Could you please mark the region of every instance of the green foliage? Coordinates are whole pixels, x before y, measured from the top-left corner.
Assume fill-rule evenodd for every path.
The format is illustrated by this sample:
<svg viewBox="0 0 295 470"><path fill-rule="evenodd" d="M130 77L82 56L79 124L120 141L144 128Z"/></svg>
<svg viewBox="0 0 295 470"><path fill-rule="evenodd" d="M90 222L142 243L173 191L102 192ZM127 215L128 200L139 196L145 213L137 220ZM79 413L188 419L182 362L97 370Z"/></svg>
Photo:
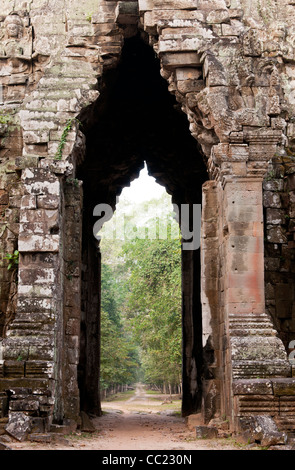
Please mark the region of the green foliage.
<svg viewBox="0 0 295 470"><path fill-rule="evenodd" d="M125 244L124 248L130 272L128 283L130 290L128 300L128 315L130 327L136 340L140 345L142 352L142 365L144 369L146 381L150 383L163 384L179 384L181 380L181 340L182 336L181 321L181 269L180 242L176 240L137 240Z"/></svg>
<svg viewBox="0 0 295 470"><path fill-rule="evenodd" d="M270 181L276 178L276 175L274 170L270 170L267 174L266 179L265 177L266 181Z"/></svg>
<svg viewBox="0 0 295 470"><path fill-rule="evenodd" d="M92 19L92 15L94 14L91 13L87 13L86 15L85 13L86 20L91 23Z"/></svg>
<svg viewBox="0 0 295 470"><path fill-rule="evenodd" d="M11 116L7 114L4 114L0 113L0 124L5 125L9 124L11 121Z"/></svg>
<svg viewBox="0 0 295 470"><path fill-rule="evenodd" d="M125 240L112 239L110 235L113 231L116 217L120 211L121 200L112 221L104 227L101 244L102 256L102 336L102 361L101 366L102 388L106 388L116 380L122 381L140 376L140 380L159 385L179 385L181 381L182 348L181 301L181 245L179 237L179 228L172 216L172 207L163 196L162 200L153 201L130 206L125 200L122 204L126 223ZM166 222L166 237L162 240L157 229L151 232L156 217L161 223ZM155 233L155 239L135 238L131 233L140 233L136 230L145 227L148 233ZM131 349L126 351L127 342ZM133 216L129 210L133 208Z"/></svg>
<svg viewBox="0 0 295 470"><path fill-rule="evenodd" d="M124 332L110 319L108 314L102 311L101 318L101 389L108 389L111 385L128 384L133 383L136 379L136 372L139 366L136 350L135 346L130 342L129 338L124 336Z"/></svg>
<svg viewBox="0 0 295 470"><path fill-rule="evenodd" d="M66 182L68 185L72 185L76 187L77 189L79 186L79 180L76 178L68 178L67 177Z"/></svg>
<svg viewBox="0 0 295 470"><path fill-rule="evenodd" d="M76 122L80 124L81 124L77 118L72 118L68 120L64 129L59 144L55 157L56 160L61 160L62 158L62 154L64 147L66 143L67 137L73 126L73 123Z"/></svg>
<svg viewBox="0 0 295 470"><path fill-rule="evenodd" d="M0 113L0 133L2 140L2 144L4 144L5 140L9 135L12 131L20 127L17 123L15 119L14 114L15 114L13 110L10 110L6 112L3 111L5 110L1 110Z"/></svg>
<svg viewBox="0 0 295 470"><path fill-rule="evenodd" d="M19 253L16 249L13 254L6 254L4 257L4 259L9 261L9 263L7 269L9 270L17 268L19 263Z"/></svg>
<svg viewBox="0 0 295 470"><path fill-rule="evenodd" d="M101 382L100 380L101 389L107 389L115 385L130 384L137 380L137 373L139 366L138 350L132 339L128 333L124 328L122 316L122 310L125 299L125 279L121 271L122 267L121 264L112 263L113 257L108 260L110 264L102 263L101 282L101 290L102 294L101 303L102 312L101 317Z"/></svg>
<svg viewBox="0 0 295 470"><path fill-rule="evenodd" d="M102 264L102 272L101 287L103 295L102 294L101 305L102 310L108 313L109 318L117 327L121 327L120 299L122 286L121 286L119 281L116 277L116 272L117 270L106 264Z"/></svg>

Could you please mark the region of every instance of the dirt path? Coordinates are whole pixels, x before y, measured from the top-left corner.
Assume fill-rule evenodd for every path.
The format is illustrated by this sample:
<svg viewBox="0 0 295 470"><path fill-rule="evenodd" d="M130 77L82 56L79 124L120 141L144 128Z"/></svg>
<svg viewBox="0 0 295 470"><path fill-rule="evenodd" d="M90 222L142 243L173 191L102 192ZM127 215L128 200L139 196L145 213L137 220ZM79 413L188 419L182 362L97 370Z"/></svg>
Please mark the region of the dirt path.
<svg viewBox="0 0 295 470"><path fill-rule="evenodd" d="M176 450L183 451L206 450L237 450L241 449L230 439L220 439L212 440L196 439L194 431L189 430L183 418L179 414L179 402L163 403L163 395L157 396L147 394L143 386L139 384L134 393L129 399L103 402L103 417L91 419L97 431L91 434L77 432L69 436L65 436L66 441L54 444L26 443L13 442L8 444L13 450L134 450Z"/></svg>

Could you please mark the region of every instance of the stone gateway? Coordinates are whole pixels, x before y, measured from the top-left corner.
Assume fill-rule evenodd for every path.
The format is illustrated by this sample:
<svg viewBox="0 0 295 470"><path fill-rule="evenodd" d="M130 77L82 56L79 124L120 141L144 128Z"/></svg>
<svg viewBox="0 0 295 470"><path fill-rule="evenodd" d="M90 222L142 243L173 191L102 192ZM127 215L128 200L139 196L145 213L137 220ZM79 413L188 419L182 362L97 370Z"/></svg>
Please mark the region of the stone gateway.
<svg viewBox="0 0 295 470"><path fill-rule="evenodd" d="M201 412L204 424L221 417L229 420L231 432L250 431L259 441L271 435L268 442L283 443L282 434L295 431L295 382L292 354L295 337L295 268L295 0L195 0L138 0L122 1L100 0L2 0L0 18L0 236L1 240L0 299L0 418L6 419L6 431L21 441L36 432L44 433L60 426L79 426L81 411L100 415L99 372L100 251L93 233L93 208L100 203L114 207L121 189L137 177L145 162L151 175L166 188L177 206L202 204L201 248L182 252L183 324L183 416Z"/></svg>

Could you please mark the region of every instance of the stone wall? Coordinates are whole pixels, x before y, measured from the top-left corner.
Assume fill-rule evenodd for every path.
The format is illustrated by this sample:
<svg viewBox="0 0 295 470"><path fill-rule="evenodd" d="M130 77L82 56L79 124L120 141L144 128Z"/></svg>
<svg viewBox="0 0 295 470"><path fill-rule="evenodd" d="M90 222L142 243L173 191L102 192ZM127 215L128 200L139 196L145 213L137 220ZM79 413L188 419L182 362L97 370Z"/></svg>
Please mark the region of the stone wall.
<svg viewBox="0 0 295 470"><path fill-rule="evenodd" d="M295 336L294 313L295 304L294 301L294 258L295 254L294 221L294 174L295 168L294 159L287 156L275 158L264 183L265 237L266 303L266 310L270 315L289 354L294 347L289 347Z"/></svg>
<svg viewBox="0 0 295 470"><path fill-rule="evenodd" d="M4 336L8 326L14 317L16 305L17 290L16 287L16 274L15 269L8 270L8 260L5 259L7 255L14 253L18 246L17 242L19 230L19 215L22 191L20 183L20 173L18 167L18 158L22 151L22 133L15 112L11 112L5 115L0 115L0 123L2 118L2 124L0 124L0 135L1 142L0 146L1 164L1 188L0 192L1 212L1 269L0 280L1 284L0 295L0 337Z"/></svg>
<svg viewBox="0 0 295 470"><path fill-rule="evenodd" d="M196 396L201 374L194 369L204 367L204 415L206 420L224 412L236 431L248 412L242 405L249 394L253 398L251 413L265 414L258 402L257 376L272 381L270 397L285 396L277 393L274 379L284 379L290 405L286 412L293 420L293 386L286 348L294 333L294 273L292 261L294 254L294 183L293 179L295 98L294 1L285 0L278 6L276 0L143 0L135 1L83 0L71 2L67 0L33 0L29 2L3 0L0 22L0 72L1 88L0 121L1 246L0 297L1 301L0 330L4 354L0 372L1 401L9 406L10 432L16 419L24 419L27 435L35 419L41 418L43 427L69 418L78 423L80 393L85 392L93 409L100 410L94 382L84 376L99 377L95 357L99 341L98 317L99 297L99 263L92 265L90 275L84 265L94 248L85 231L91 224L91 218L82 220L83 184L77 180L84 162L94 154L89 136L99 121L99 114L108 103L104 98L110 75L120 64L124 42L136 36L151 47L159 60L159 70L176 102L196 143L195 157L172 158L156 155L150 161L151 172L165 185L176 202L200 203L200 185L204 183L203 164L211 181L203 187L204 203L201 258L203 319L200 318L196 291L198 260L192 256L187 271L184 310L190 329L185 372L190 396ZM97 157L95 170L100 174L98 197L107 197L111 205L119 192L137 173L144 158L115 162L105 157ZM19 250L18 285L11 281L4 255ZM203 329L205 352L200 366L199 329ZM96 303L85 312L84 308L92 291ZM85 368L85 352L91 359L89 369ZM238 386L246 379L249 389ZM78 368L82 374L78 388Z"/></svg>

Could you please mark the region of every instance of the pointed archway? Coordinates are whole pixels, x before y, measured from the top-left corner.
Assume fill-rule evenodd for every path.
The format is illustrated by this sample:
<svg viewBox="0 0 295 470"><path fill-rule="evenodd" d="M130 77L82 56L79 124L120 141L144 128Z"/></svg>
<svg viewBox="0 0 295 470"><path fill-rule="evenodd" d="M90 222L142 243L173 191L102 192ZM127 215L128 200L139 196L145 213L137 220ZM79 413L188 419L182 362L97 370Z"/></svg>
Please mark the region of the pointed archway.
<svg viewBox="0 0 295 470"><path fill-rule="evenodd" d="M194 204L202 204L202 184L208 179L206 169L200 149L190 133L187 118L178 107L176 100L168 91L166 82L160 75L160 65L151 48L138 36L126 40L123 48L121 61L116 70L109 71L104 78L102 95L92 107L81 113L79 118L86 137L86 153L84 161L78 168L77 177L83 181L84 201L83 205L82 278L82 306L80 370L79 382L81 397L81 408L87 411L100 412L100 403L98 391L99 369L99 310L100 306L99 269L100 257L98 243L94 238L92 227L96 220L92 215L95 204L107 204L114 208L117 196L139 173L146 161L149 172L160 184L164 185L179 209L185 204L192 209ZM202 353L202 319L200 293L200 250L182 250L183 334L183 396L182 413L186 415L200 410L202 401L202 379L204 371Z"/></svg>

